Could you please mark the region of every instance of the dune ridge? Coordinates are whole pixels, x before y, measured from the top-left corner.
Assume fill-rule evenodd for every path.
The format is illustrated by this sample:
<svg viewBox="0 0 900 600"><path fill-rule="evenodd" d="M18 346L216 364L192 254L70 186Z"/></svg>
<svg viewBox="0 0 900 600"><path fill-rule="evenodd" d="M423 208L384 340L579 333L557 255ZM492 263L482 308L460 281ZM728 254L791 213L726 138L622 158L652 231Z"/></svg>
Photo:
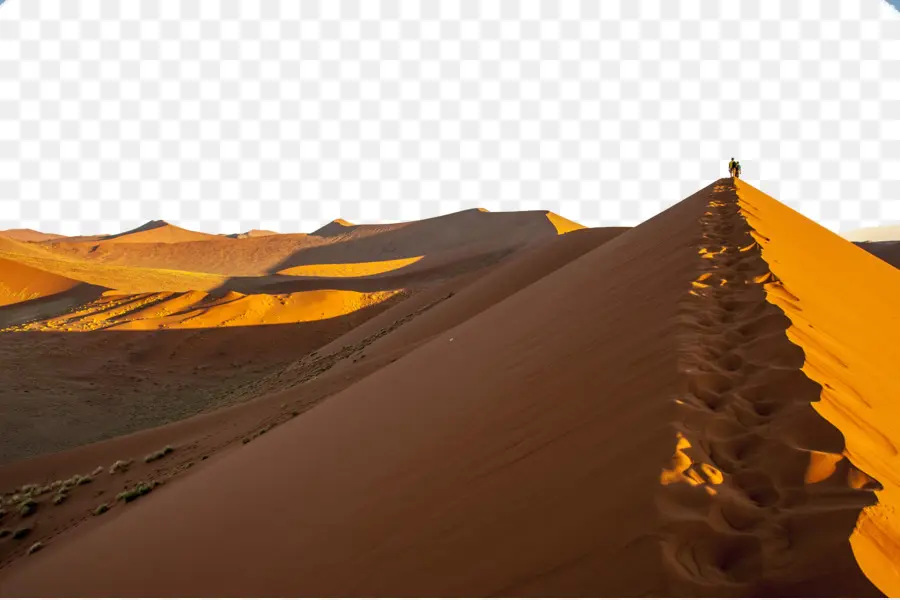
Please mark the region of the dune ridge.
<svg viewBox="0 0 900 600"><path fill-rule="evenodd" d="M785 334L790 322L776 304L767 302L767 294L787 293L760 253L757 234L742 217L733 183L724 181L715 186L701 223L700 272L682 306L683 336L680 367L685 379L685 392L677 400L679 417L672 465L661 472L660 480L666 490L660 500L661 511L670 521L664 528L664 554L673 577L672 594L741 596L796 595L878 595L856 564L847 540L862 507L875 503L874 495L851 482L867 480L844 456L841 433L816 413L810 404L818 400L820 387L802 372L803 352Z"/></svg>

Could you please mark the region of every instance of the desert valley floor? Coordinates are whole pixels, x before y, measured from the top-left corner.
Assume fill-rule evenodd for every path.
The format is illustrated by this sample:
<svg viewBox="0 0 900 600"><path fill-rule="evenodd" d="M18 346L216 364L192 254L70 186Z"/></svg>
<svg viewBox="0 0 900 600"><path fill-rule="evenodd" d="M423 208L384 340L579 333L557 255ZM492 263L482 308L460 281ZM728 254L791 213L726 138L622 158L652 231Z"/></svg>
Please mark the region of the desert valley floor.
<svg viewBox="0 0 900 600"><path fill-rule="evenodd" d="M493 213L477 209L410 223L358 226L339 219L308 235L255 231L227 236L193 232L158 220L122 234L67 237L20 229L0 234L0 595L22 596L900 596L900 311L900 241L852 242L834 234L741 180L718 180L637 227L587 228L547 211Z"/></svg>

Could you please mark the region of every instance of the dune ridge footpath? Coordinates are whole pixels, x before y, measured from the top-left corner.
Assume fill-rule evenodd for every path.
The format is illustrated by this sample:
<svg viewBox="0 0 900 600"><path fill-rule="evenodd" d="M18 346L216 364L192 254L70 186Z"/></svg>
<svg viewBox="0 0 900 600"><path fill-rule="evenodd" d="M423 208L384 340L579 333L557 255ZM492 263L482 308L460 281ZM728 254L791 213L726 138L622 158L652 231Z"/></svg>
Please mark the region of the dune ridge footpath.
<svg viewBox="0 0 900 600"><path fill-rule="evenodd" d="M818 401L820 387L802 371L803 353L784 333L791 323L777 305L767 301L767 294L791 297L760 254L759 234L751 229L739 209L735 186L727 179L715 186L701 222L700 271L682 305L683 336L680 367L687 391L675 401L679 405L674 463L660 474L664 490L659 503L665 521L663 549L672 578L672 594L741 596L774 595L872 596L878 594L858 568L847 541L861 508L875 502L873 495L855 483L869 479L841 455L843 440L838 430L815 413L810 403Z"/></svg>

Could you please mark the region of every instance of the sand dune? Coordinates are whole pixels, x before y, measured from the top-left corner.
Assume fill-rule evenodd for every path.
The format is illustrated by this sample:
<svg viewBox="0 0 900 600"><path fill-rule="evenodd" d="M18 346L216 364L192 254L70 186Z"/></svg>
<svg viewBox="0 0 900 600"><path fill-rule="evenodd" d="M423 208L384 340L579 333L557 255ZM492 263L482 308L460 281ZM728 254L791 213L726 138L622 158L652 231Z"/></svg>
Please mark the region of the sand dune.
<svg viewBox="0 0 900 600"><path fill-rule="evenodd" d="M98 299L63 315L13 328L7 331L65 331L72 332L101 330L142 331L162 329L200 329L288 324L331 319L348 314L385 301L398 294L401 290L367 293L339 290L323 290L279 295L246 295L231 291L219 297L200 291L180 292L153 292L141 294L122 294L108 292Z"/></svg>
<svg viewBox="0 0 900 600"><path fill-rule="evenodd" d="M175 452L154 463L135 462L128 474L96 471L98 493L71 488L61 509L47 506L56 487L27 492L41 503L36 516L5 518L35 528L30 537L0 546L0 592L5 595L318 596L870 596L899 593L898 468L893 345L900 272L739 180L722 179L634 229L585 230L549 212L493 213L475 210L414 223L369 226L337 221L308 236L266 272L230 279L214 290L109 292L91 304L3 335L39 336L70 328L94 346L132 347L130 361L144 365L171 351L196 364L201 344L220 349L225 360L247 350L286 357L277 369L218 388L215 402L241 403L161 427L0 467L3 507L18 506L26 481L47 482L172 444ZM135 503L116 502L114 494L141 481L169 482ZM376 290L341 289L261 293L285 285L341 284ZM175 243L170 247L275 242L275 237ZM91 260L46 243L62 262L89 266ZM111 505L111 514L85 519L101 499ZM47 546L31 557L25 550L38 539ZM304 338L279 337L303 325ZM44 253L26 259L49 262Z"/></svg>
<svg viewBox="0 0 900 600"><path fill-rule="evenodd" d="M896 268L900 268L900 241L883 241L881 242L856 242L856 245L891 265Z"/></svg>
<svg viewBox="0 0 900 600"><path fill-rule="evenodd" d="M357 228L356 225L344 219L339 218L330 222L324 226L314 231L311 235L321 237L332 237L345 234L350 232Z"/></svg>
<svg viewBox="0 0 900 600"><path fill-rule="evenodd" d="M98 238L51 240L42 245L60 258L74 258L93 264L148 268L243 277L256 277L301 267L318 266L320 273L329 268L340 269L344 278L354 271L349 265L361 265L354 276L371 274L371 263L411 259L424 256L428 259L474 246L484 248L489 244L494 252L509 251L583 226L546 211L531 211L519 213L488 213L472 210L415 222L379 225L357 225L338 219L311 234L280 234L240 237L197 235L164 222L153 222L129 233Z"/></svg>
<svg viewBox="0 0 900 600"><path fill-rule="evenodd" d="M330 263L295 267L292 275L266 274L307 243L333 244L330 260L340 260L342 242L298 234L195 241L108 243L102 240L173 231L165 222L152 222L125 235L56 240L34 245L0 237L0 256L62 282L85 282L74 291L0 308L4 344L0 357L6 365L16 365L0 377L0 411L16 432L0 442L0 462L54 450L184 418L200 410L224 406L239 395L229 391L279 370L300 356L331 341L407 297L437 285L478 274L524 244L520 233L507 244L501 226L479 230L490 240L480 239L472 232L444 242L441 251L388 264L372 261L359 264ZM253 272L257 275L240 276L118 264L123 256L129 262L200 267L212 270ZM550 226L539 229L534 242L558 237ZM398 248L389 237L380 239L376 247ZM20 284L15 297L34 297L34 291L24 295ZM197 386L203 391L194 398L187 397ZM528 217L546 223L546 215ZM60 363L46 355L50 348ZM418 242L408 237L409 248Z"/></svg>
<svg viewBox="0 0 900 600"><path fill-rule="evenodd" d="M100 296L106 289L102 287L50 273L7 258L0 254L0 330L11 325L38 320L65 312Z"/></svg>
<svg viewBox="0 0 900 600"><path fill-rule="evenodd" d="M40 242L50 240L63 238L64 236L56 234L45 233L30 229L10 229L6 230L0 230L0 237L4 237L23 242Z"/></svg>
<svg viewBox="0 0 900 600"><path fill-rule="evenodd" d="M0 257L0 302L0 307L47 297L69 291L82 284L82 282L37 269L18 262Z"/></svg>
<svg viewBox="0 0 900 600"><path fill-rule="evenodd" d="M103 237L100 241L110 243L164 243L168 244L219 239L215 235L187 230L170 224L161 220L155 220L123 233Z"/></svg>
<svg viewBox="0 0 900 600"><path fill-rule="evenodd" d="M39 245L1 236L0 237L0 255L4 255L8 257L11 255L20 256L48 256L47 251Z"/></svg>
<svg viewBox="0 0 900 600"><path fill-rule="evenodd" d="M896 241L900 240L900 225L885 226L864 228L846 232L842 235L845 239L856 242L867 242Z"/></svg>
<svg viewBox="0 0 900 600"><path fill-rule="evenodd" d="M254 229L246 232L228 235L227 237L237 239L241 239L261 237L265 237L273 235L279 235L278 233L273 231L267 230L260 230Z"/></svg>
<svg viewBox="0 0 900 600"><path fill-rule="evenodd" d="M408 266L421 260L424 256L418 256L401 259L355 263L345 263L310 265L303 265L282 270L277 273L283 275L314 277L360 277L381 274Z"/></svg>
<svg viewBox="0 0 900 600"><path fill-rule="evenodd" d="M799 216L774 202L768 206L743 184L741 205L730 180L721 180L653 219L583 253L371 373L298 417L162 488L110 519L100 518L54 539L40 553L0 569L0 589L4 594L147 595L630 595L877 595L863 572L876 579L847 542L861 511L875 502L865 447L855 451L851 431L844 457L841 419L824 419L812 408L820 393L792 318L785 318L778 303L806 302L795 283L791 263L816 260L769 242L800 226ZM829 273L888 265L836 238ZM841 339L841 330L822 325L824 339ZM874 351L850 343L848 358ZM300 387L279 392L281 398L302 393Z"/></svg>

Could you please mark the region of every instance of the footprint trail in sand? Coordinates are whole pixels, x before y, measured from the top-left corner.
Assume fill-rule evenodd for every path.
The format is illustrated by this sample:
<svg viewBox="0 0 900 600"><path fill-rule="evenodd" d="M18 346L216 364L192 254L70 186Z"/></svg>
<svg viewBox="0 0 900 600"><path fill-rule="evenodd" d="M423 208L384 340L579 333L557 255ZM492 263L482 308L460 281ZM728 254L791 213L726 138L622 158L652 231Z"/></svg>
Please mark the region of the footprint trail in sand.
<svg viewBox="0 0 900 600"><path fill-rule="evenodd" d="M699 253L703 270L692 284L680 315L685 328L679 367L685 378L685 393L677 399L679 415L673 461L659 476L664 490L658 501L664 524L663 549L674 595L755 595L803 593L838 594L870 586L856 565L847 540L860 511L876 499L868 489L876 485L843 456L844 444L842 433L817 414L810 404L819 400L821 387L802 372L803 350L791 342L785 333L791 322L779 307L767 301L766 290L790 303L792 295L772 273L739 209L735 187L728 182L715 187L702 221Z"/></svg>

